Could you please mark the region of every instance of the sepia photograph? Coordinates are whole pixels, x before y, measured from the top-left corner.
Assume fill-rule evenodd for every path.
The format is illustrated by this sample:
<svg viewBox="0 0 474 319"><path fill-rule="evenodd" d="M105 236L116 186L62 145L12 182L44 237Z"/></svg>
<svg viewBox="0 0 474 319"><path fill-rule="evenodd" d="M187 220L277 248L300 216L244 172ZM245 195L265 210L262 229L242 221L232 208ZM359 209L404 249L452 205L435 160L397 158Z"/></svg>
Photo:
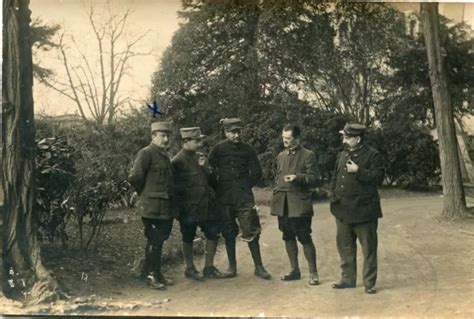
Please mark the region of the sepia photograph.
<svg viewBox="0 0 474 319"><path fill-rule="evenodd" d="M1 316L266 317L331 318L474 318L474 2L258 0L3 0L2 60L0 233Z"/></svg>

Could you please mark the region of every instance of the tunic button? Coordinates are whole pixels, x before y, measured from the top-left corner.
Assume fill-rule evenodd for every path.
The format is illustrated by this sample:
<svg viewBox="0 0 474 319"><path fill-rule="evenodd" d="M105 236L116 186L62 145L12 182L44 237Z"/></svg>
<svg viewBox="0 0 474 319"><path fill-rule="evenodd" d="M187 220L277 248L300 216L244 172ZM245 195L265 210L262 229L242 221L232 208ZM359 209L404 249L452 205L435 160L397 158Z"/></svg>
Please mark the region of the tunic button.
<svg viewBox="0 0 474 319"><path fill-rule="evenodd" d="M344 185L341 185L341 188L344 188Z"/></svg>

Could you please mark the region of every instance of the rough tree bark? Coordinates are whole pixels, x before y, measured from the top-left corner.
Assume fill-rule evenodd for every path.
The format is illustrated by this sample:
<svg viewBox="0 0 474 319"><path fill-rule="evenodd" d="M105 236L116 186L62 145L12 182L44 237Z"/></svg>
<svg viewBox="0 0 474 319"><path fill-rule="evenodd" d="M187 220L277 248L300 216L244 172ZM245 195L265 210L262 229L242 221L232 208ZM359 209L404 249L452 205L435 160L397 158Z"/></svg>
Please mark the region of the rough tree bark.
<svg viewBox="0 0 474 319"><path fill-rule="evenodd" d="M3 64L2 68L3 108L3 176L4 202L3 231L3 263L2 286L4 295L9 298L31 302L51 301L59 296L59 289L56 281L42 264L40 256L40 247L37 241L37 225L33 209L35 187L34 183L35 161L35 125L34 120L32 86L33 82L32 67L32 57L29 27L30 19L29 0L3 0Z"/></svg>
<svg viewBox="0 0 474 319"><path fill-rule="evenodd" d="M441 51L439 27L438 3L421 3L421 8L423 28L423 33L425 41L429 65L429 74L431 82L438 136L443 188L443 205L442 218L450 220L463 219L466 215L466 204L459 160L458 151L458 146L455 129L453 109L451 103L447 80L447 75Z"/></svg>

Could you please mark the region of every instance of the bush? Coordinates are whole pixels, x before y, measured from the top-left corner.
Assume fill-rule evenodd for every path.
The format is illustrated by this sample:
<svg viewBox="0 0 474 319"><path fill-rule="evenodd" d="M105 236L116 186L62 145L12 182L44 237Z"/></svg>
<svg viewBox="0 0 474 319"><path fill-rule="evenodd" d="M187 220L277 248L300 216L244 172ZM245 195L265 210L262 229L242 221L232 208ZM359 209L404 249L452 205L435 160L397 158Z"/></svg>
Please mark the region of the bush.
<svg viewBox="0 0 474 319"><path fill-rule="evenodd" d="M35 211L37 212L40 235L47 237L50 242L59 237L64 244L67 239L65 228L70 212L67 208L66 204L69 200L67 192L72 186L76 179L75 172L75 150L63 138L58 137L46 138L37 141L36 164L36 172L35 177L37 186L36 195Z"/></svg>
<svg viewBox="0 0 474 319"><path fill-rule="evenodd" d="M67 205L63 205L75 220L79 229L82 247L87 249L95 239L100 239L103 219L108 208L129 205L133 191L126 180L134 158L139 149L149 143L150 136L149 131L150 118L148 113L136 111L130 113L128 117L119 120L116 124L109 126L100 126L85 122L73 123L63 122L52 119L38 119L38 126L37 135L42 138L48 138L55 135L59 137L69 145L74 145L74 183L64 184L62 180L53 181L47 185L51 188L48 193L61 192L59 198L68 198ZM43 209L49 217L42 220L54 220L59 213L52 214L49 210ZM48 181L44 176L38 183L40 190L44 188ZM52 198L43 200L43 206L50 205L56 205ZM89 231L84 228L84 222L90 222L93 227ZM58 155L54 157L61 163L64 159ZM60 165L54 166L59 169Z"/></svg>
<svg viewBox="0 0 474 319"><path fill-rule="evenodd" d="M370 132L367 136L368 143L380 151L385 158L386 181L390 185L396 185L403 188L416 189L422 189L430 187L439 182L440 176L440 166L438 148L437 144L427 129L410 123L397 123L396 125L388 123L381 129L377 129Z"/></svg>

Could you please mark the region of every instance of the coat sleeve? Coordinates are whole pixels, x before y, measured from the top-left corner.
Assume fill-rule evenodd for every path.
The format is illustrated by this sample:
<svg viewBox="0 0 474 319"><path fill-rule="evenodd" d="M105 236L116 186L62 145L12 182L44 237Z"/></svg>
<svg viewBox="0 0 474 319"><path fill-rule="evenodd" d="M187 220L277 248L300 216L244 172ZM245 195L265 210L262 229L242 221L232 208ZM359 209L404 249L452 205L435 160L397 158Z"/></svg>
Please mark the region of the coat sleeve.
<svg viewBox="0 0 474 319"><path fill-rule="evenodd" d="M374 151L369 160L369 165L366 167L360 167L356 173L356 178L361 182L368 184L377 185L381 185L383 181L384 177L384 163L382 155L378 151Z"/></svg>
<svg viewBox="0 0 474 319"><path fill-rule="evenodd" d="M175 206L178 210L178 214L182 213L183 208L184 198L184 193L186 185L183 185L183 181L181 177L181 173L182 169L179 167L182 165L181 161L177 158L176 157L171 160L172 167L174 174L174 190Z"/></svg>
<svg viewBox="0 0 474 319"><path fill-rule="evenodd" d="M311 152L306 156L304 163L304 173L297 173L295 182L305 185L309 187L316 186L320 184L321 178L317 164L315 153Z"/></svg>
<svg viewBox="0 0 474 319"><path fill-rule="evenodd" d="M140 195L145 185L146 177L147 173L149 169L151 160L149 154L143 149L138 152L130 173L128 177L128 180L135 190Z"/></svg>
<svg viewBox="0 0 474 319"><path fill-rule="evenodd" d="M208 182L210 186L214 189L217 187L218 181L217 159L217 148L215 145L210 151L208 157L206 165L207 166L208 174Z"/></svg>
<svg viewBox="0 0 474 319"><path fill-rule="evenodd" d="M259 183L262 177L262 169L256 151L252 148L250 148L250 161L249 165L250 171L250 177L251 187L253 187Z"/></svg>
<svg viewBox="0 0 474 319"><path fill-rule="evenodd" d="M277 185L278 185L279 174L280 170L280 153L276 158L276 163L275 168L273 174L274 172L274 184Z"/></svg>
<svg viewBox="0 0 474 319"><path fill-rule="evenodd" d="M331 194L335 194L336 183L337 179L338 170L338 166L340 155L340 153L339 153L336 158L334 170L333 170L330 183L330 190Z"/></svg>

